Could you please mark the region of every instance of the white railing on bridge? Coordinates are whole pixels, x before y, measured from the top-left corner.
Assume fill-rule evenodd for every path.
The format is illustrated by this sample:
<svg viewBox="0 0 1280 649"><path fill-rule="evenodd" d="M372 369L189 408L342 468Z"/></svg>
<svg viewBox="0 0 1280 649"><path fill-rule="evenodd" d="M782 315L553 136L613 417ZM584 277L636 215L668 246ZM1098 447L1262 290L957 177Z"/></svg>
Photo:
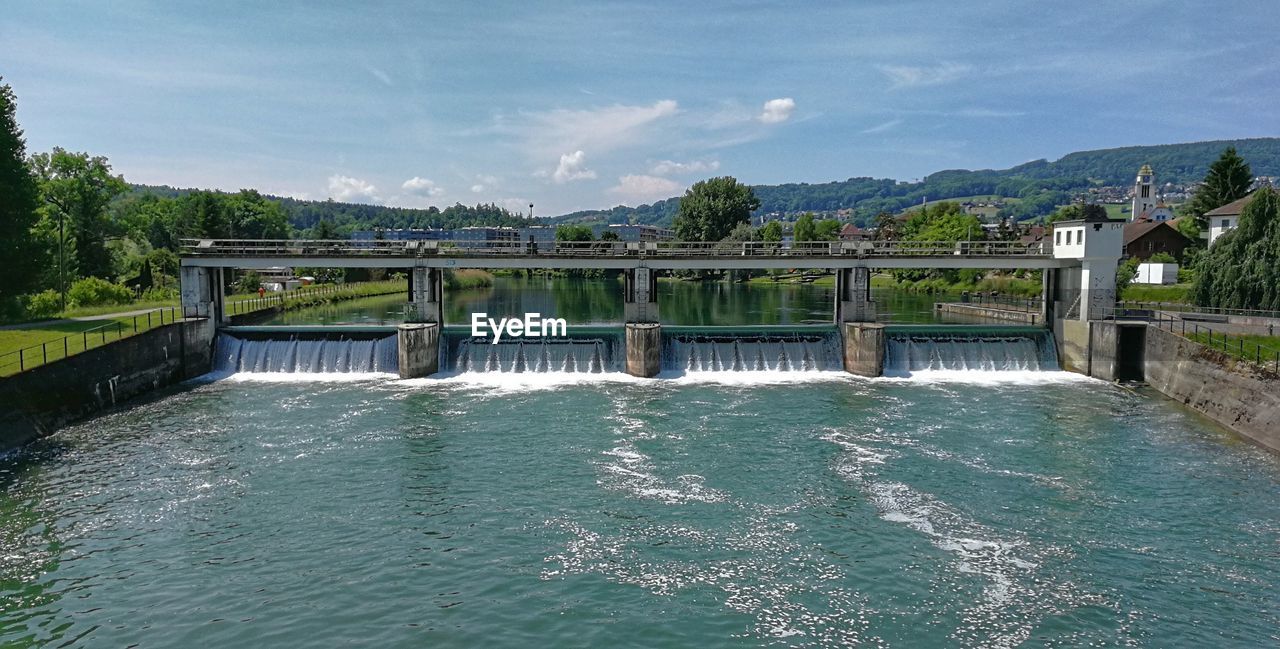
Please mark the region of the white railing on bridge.
<svg viewBox="0 0 1280 649"><path fill-rule="evenodd" d="M1043 241L1027 244L1015 241L910 242L896 241L820 241L783 244L772 242L593 241L589 242L441 241L363 240L255 240L183 239L183 256L236 257L449 257L500 256L505 257L702 257L879 257L926 257L949 256L992 257L1046 257L1052 254L1051 242Z"/></svg>

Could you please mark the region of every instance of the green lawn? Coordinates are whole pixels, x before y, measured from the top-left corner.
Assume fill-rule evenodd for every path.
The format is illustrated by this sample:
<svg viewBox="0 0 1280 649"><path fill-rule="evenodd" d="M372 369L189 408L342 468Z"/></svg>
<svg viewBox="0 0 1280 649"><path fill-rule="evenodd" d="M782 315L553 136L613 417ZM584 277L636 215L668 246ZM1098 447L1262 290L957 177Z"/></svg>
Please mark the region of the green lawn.
<svg viewBox="0 0 1280 649"><path fill-rule="evenodd" d="M1192 286L1189 282L1184 284L1160 285L1131 284L1122 291L1121 296L1121 301L1151 302L1187 303Z"/></svg>
<svg viewBox="0 0 1280 649"><path fill-rule="evenodd" d="M1232 356L1251 361L1258 362L1267 367L1280 367L1276 362L1280 357L1280 336L1230 334L1225 336L1221 334L1202 332L1187 332L1186 337L1218 351L1222 351Z"/></svg>
<svg viewBox="0 0 1280 649"><path fill-rule="evenodd" d="M148 329L147 316L88 321L66 321L41 324L36 322L25 328L0 330L0 377L14 374L19 371L49 361L59 360L66 355L73 355L134 334ZM159 326L161 317L156 313L151 320L151 327ZM165 322L170 322L166 313Z"/></svg>

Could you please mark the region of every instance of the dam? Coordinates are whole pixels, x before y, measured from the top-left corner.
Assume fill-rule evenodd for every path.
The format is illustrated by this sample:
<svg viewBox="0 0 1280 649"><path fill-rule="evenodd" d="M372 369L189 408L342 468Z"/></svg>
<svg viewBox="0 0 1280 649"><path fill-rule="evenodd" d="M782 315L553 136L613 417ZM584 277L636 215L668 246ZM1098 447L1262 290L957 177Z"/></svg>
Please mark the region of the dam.
<svg viewBox="0 0 1280 649"><path fill-rule="evenodd" d="M1280 469L1273 456L1150 392L1061 370L1076 353L1056 333L1098 321L1081 321L1071 260L1030 259L1063 271L1046 282L1055 327L948 321L862 284L852 269L834 286L718 288L624 277L584 281L500 278L492 289L446 294L424 270L412 293L248 324L220 321L209 337L212 374L34 442L1 461L0 643L15 646L366 644L391 647L543 644L551 636L573 646L740 647L1123 645L1258 647L1280 623L1272 609L1280 563L1274 550ZM472 310L568 316L568 336L538 339L475 337L464 323ZM190 270L186 294L217 304ZM424 371L402 379L409 337L408 360ZM635 372L636 335L647 350ZM877 370L851 373L850 360Z"/></svg>

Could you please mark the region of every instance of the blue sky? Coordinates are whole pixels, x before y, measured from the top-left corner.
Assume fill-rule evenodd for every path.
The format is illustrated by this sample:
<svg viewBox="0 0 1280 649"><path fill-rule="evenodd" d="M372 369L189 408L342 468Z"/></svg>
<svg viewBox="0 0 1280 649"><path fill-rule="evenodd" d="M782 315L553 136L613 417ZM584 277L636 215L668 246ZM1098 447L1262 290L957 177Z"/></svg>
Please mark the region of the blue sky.
<svg viewBox="0 0 1280 649"><path fill-rule="evenodd" d="M409 206L491 202L517 207L533 202L538 215L647 202L679 194L699 178L728 174L750 183L823 182L867 175L908 180L947 168L1002 167L1090 148L1280 135L1280 8L1273 2L928 2L497 2L439 3L76 2L9 0L0 14L0 73L19 96L19 116L32 151L63 147L105 156L131 182L231 189L253 187L274 194Z"/></svg>

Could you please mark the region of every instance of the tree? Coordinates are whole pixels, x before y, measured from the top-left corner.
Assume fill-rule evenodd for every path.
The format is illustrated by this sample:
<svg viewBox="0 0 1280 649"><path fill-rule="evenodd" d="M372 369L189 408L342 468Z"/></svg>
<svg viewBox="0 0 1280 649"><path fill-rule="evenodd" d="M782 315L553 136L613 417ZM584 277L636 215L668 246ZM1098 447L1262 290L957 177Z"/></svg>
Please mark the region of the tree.
<svg viewBox="0 0 1280 649"><path fill-rule="evenodd" d="M336 227L331 222L326 219L321 219L312 229L311 238L318 240L329 240L338 239L339 235Z"/></svg>
<svg viewBox="0 0 1280 649"><path fill-rule="evenodd" d="M1269 186L1256 191L1253 198L1241 213L1238 226L1220 237L1200 258L1196 266L1197 274L1191 295L1195 304L1208 307L1271 310L1280 310L1280 196Z"/></svg>
<svg viewBox="0 0 1280 649"><path fill-rule="evenodd" d="M896 217L890 212L879 212L874 219L874 239L880 241L892 240L898 238L900 229L900 223Z"/></svg>
<svg viewBox="0 0 1280 649"><path fill-rule="evenodd" d="M255 270L250 270L245 272L237 279L234 286L237 291L241 293L256 293L261 288L262 282L261 276Z"/></svg>
<svg viewBox="0 0 1280 649"><path fill-rule="evenodd" d="M0 257L3 261L5 271L0 283L0 308L9 299L36 288L43 262L43 250L37 245L33 230L38 220L39 196L38 185L27 163L23 133L16 120L16 100L10 85L0 85Z"/></svg>
<svg viewBox="0 0 1280 649"><path fill-rule="evenodd" d="M620 237L614 230L607 229L602 231L599 239L601 241L621 241Z"/></svg>
<svg viewBox="0 0 1280 649"><path fill-rule="evenodd" d="M75 237L76 260L80 273L86 276L109 278L112 273L112 259L106 245L108 237L113 234L111 224L107 218L108 207L112 200L127 190L128 186L121 177L112 175L106 158L99 156L91 157L86 153L71 153L56 147L51 153L36 154L32 159L32 166L39 180L41 195L48 209L46 217L56 221L59 228Z"/></svg>
<svg viewBox="0 0 1280 649"><path fill-rule="evenodd" d="M1197 189L1186 209L1187 213L1194 217L1201 230L1206 229L1208 225L1204 217L1205 213L1241 198L1248 194L1253 178L1249 165L1237 153L1235 147L1227 147L1210 167L1202 185Z"/></svg>
<svg viewBox="0 0 1280 649"><path fill-rule="evenodd" d="M594 239L591 227L583 225L562 225L557 227L556 232L556 241L582 242L590 242Z"/></svg>
<svg viewBox="0 0 1280 649"><path fill-rule="evenodd" d="M726 176L701 181L693 185L681 199L673 223L677 238L686 241L720 241L740 223L749 222L752 211L759 208L760 202L750 187L739 183L735 178Z"/></svg>
<svg viewBox="0 0 1280 649"><path fill-rule="evenodd" d="M799 217L794 226L794 242L810 242L816 240L816 230L812 213L806 212Z"/></svg>
<svg viewBox="0 0 1280 649"><path fill-rule="evenodd" d="M815 239L821 241L833 241L838 239L841 226L839 221L832 219L826 219L815 223Z"/></svg>
<svg viewBox="0 0 1280 649"><path fill-rule="evenodd" d="M783 233L782 224L778 221L769 221L759 231L760 240L764 242L776 243L781 242Z"/></svg>
<svg viewBox="0 0 1280 649"><path fill-rule="evenodd" d="M226 199L229 216L230 229L236 239L286 239L289 234L289 223L284 211L278 202L266 200L256 190L244 189L239 193Z"/></svg>

